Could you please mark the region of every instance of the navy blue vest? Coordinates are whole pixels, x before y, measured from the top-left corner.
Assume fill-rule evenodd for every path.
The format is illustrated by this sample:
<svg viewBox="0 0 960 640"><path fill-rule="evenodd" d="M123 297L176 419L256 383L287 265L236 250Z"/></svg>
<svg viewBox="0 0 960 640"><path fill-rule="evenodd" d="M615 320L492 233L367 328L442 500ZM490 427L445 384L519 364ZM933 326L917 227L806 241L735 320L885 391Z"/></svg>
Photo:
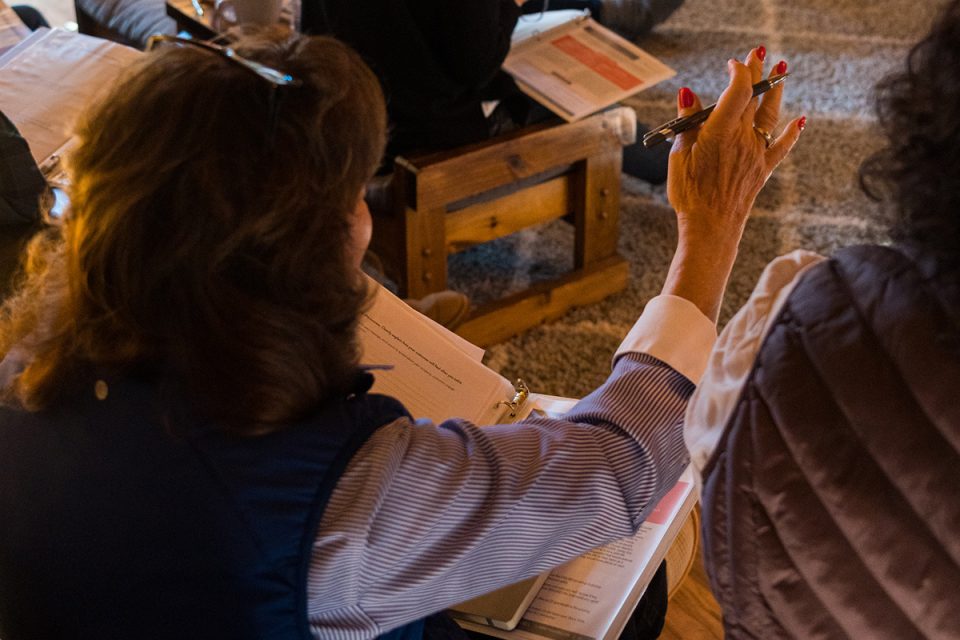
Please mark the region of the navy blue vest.
<svg viewBox="0 0 960 640"><path fill-rule="evenodd" d="M84 398L61 409L32 413L0 408L0 636L5 640L24 638L311 638L306 615L306 581L312 540L331 491L352 455L378 427L407 414L399 401L365 393L373 378L365 374L356 395L332 401L307 420L275 433L255 438L234 438L210 425L199 424L185 411L170 410L174 403L162 402L154 384L128 379L107 379L108 397L97 401L92 384ZM389 634L393 638L422 636L423 621Z"/></svg>

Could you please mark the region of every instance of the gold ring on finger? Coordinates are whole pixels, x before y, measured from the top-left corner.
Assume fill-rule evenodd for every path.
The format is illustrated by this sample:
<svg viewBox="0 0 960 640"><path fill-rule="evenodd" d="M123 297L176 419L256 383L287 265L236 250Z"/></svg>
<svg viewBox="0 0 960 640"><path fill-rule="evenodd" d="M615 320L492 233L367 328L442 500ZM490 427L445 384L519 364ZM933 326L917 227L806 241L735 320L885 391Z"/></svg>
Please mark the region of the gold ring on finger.
<svg viewBox="0 0 960 640"><path fill-rule="evenodd" d="M769 148L773 142L773 137L771 133L760 127L759 128L756 124L752 124L754 131L762 137L765 143L766 148Z"/></svg>

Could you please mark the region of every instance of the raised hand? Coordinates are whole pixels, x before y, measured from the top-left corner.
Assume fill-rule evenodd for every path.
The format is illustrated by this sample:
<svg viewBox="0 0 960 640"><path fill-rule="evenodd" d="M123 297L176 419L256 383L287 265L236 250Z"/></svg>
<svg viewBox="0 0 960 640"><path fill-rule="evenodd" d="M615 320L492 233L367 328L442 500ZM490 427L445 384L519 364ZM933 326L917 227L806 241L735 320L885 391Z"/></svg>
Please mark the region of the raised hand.
<svg viewBox="0 0 960 640"><path fill-rule="evenodd" d="M733 263L746 221L758 193L774 170L796 143L806 123L805 116L791 121L775 139L773 132L778 124L783 85L778 85L759 98L752 96L752 85L761 80L765 50L759 47L750 52L743 63L730 59L727 64L731 81L720 97L714 111L702 126L679 134L673 144L668 172L667 195L678 216L679 246L663 291L689 298L709 317L716 319L726 281ZM691 115L702 108L698 97L689 88L682 88L677 97L679 116ZM770 75L786 72L786 62L779 62Z"/></svg>

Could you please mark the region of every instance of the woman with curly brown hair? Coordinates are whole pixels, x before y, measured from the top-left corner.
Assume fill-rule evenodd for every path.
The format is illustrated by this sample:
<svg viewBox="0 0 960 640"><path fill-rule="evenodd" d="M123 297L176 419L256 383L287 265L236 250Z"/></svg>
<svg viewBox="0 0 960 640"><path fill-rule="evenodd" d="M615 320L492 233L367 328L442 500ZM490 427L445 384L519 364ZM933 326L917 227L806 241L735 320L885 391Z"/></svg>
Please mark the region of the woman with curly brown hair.
<svg viewBox="0 0 960 640"><path fill-rule="evenodd" d="M723 609L725 629L729 638L960 638L960 420L960 114L960 2L952 0L928 36L911 51L905 70L879 86L879 115L888 146L863 164L861 179L869 194L889 197L897 214L890 245L844 248L829 259L798 251L769 264L749 302L723 331L686 416L686 438L694 463L703 470L704 550L713 590Z"/></svg>
<svg viewBox="0 0 960 640"><path fill-rule="evenodd" d="M376 79L351 50L334 40L273 34L241 41L229 50L167 37L80 119L77 148L69 162L72 207L62 224L32 244L24 285L0 315L0 637L21 638L292 638L453 637L459 630L436 611L551 568L604 542L634 533L688 463L680 427L681 412L713 342L717 311L752 199L801 134L794 121L769 148L751 127L777 125L780 87L758 106L751 89L763 66L755 49L744 63L729 61L730 84L702 132L687 132L677 144L670 195L679 213L679 246L661 295L651 300L617 354L609 380L563 416L481 428L455 417L438 424L413 418L396 399L367 393L373 378L360 364L355 327L367 296L359 265L372 232L362 190L382 157L386 109ZM687 89L677 101L683 116L698 108Z"/></svg>

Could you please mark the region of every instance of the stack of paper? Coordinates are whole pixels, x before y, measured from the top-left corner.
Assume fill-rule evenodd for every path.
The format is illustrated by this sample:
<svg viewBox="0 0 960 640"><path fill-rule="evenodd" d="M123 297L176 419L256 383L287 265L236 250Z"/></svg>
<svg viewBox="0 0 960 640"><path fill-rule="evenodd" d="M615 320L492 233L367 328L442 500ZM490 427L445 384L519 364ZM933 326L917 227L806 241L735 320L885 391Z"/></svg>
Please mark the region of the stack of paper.
<svg viewBox="0 0 960 640"><path fill-rule="evenodd" d="M91 100L113 81L121 70L142 54L137 50L104 40L60 29L42 29L32 34L0 57L0 108L17 127L30 146L34 158L41 167L68 142L75 119Z"/></svg>

